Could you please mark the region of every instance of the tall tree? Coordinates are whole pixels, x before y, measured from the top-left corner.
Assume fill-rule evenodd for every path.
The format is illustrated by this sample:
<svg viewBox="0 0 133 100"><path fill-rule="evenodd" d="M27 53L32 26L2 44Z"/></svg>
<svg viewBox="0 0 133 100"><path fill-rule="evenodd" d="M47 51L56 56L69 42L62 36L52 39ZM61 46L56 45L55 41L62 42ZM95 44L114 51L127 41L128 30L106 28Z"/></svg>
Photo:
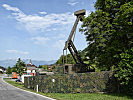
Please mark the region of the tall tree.
<svg viewBox="0 0 133 100"><path fill-rule="evenodd" d="M95 5L96 11L91 13L88 17L84 19L83 24L81 27L80 31L84 33L86 35L86 39L88 42L88 50L85 56L89 56L90 62L91 63L95 63L97 67L98 67L102 70L109 70L113 65L115 72L115 76L118 80L120 84L120 90L121 90L126 93L133 95L133 84L132 86L133 78L133 30L133 0L97 0L96 4Z"/></svg>
<svg viewBox="0 0 133 100"><path fill-rule="evenodd" d="M13 73L12 72L11 68L12 67L8 66L6 74L7 72L9 78L9 74Z"/></svg>
<svg viewBox="0 0 133 100"><path fill-rule="evenodd" d="M21 61L20 57L17 62L14 66L15 70L16 68L16 73L19 74L20 78L24 72L25 67L25 63L22 61Z"/></svg>
<svg viewBox="0 0 133 100"><path fill-rule="evenodd" d="M84 33L86 35L86 39L88 42L88 51L86 55L87 56L89 56L90 60L91 63L95 63L101 70L110 70L111 67L114 66L118 67L118 63L120 62L120 54L125 51L129 49L133 46L133 1L131 0L97 0L96 4L95 5L96 11L91 13L88 17L83 20L83 23L80 29L80 31Z"/></svg>

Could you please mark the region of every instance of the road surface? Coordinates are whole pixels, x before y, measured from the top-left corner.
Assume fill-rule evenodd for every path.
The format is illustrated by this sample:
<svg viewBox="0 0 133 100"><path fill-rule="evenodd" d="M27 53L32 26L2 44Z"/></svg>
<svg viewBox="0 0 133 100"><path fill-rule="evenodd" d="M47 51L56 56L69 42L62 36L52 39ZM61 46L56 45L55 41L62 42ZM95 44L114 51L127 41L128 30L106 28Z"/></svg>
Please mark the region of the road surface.
<svg viewBox="0 0 133 100"><path fill-rule="evenodd" d="M0 100L54 100L46 97L41 96L31 93L25 91L15 88L12 86L4 82L3 83L2 77L4 76L0 75Z"/></svg>

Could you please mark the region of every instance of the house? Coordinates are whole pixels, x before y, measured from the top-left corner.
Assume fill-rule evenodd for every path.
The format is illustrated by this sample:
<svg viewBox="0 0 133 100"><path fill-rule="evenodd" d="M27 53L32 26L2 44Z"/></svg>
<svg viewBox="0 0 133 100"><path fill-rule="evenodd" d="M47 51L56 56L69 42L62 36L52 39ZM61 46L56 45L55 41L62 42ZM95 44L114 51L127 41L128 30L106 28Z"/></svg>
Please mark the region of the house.
<svg viewBox="0 0 133 100"><path fill-rule="evenodd" d="M52 65L48 65L48 69L50 72L43 71L45 70L42 68L38 68L33 64L32 63L31 59L29 63L30 64L25 64L25 69L26 69L24 74L22 75L28 75L35 76L37 71L40 75L50 75L55 73L52 73L52 70L53 66Z"/></svg>
<svg viewBox="0 0 133 100"><path fill-rule="evenodd" d="M35 75L37 68L35 67L29 67L25 68L28 70L26 71L28 76L29 75L35 76Z"/></svg>
<svg viewBox="0 0 133 100"><path fill-rule="evenodd" d="M25 64L26 67L24 68L26 69L25 72L28 76L29 75L35 76L36 70L37 72L37 67L33 64L32 63L31 59L29 63L30 64Z"/></svg>
<svg viewBox="0 0 133 100"><path fill-rule="evenodd" d="M6 73L6 68L5 68L1 66L0 67L0 73Z"/></svg>

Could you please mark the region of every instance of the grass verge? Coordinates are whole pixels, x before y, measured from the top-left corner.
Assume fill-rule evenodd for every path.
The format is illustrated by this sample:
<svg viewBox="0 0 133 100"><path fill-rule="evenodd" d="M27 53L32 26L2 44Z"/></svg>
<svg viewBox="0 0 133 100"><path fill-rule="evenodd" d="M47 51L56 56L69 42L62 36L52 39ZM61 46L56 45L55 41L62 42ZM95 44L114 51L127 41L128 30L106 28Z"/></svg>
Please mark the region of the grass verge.
<svg viewBox="0 0 133 100"><path fill-rule="evenodd" d="M49 97L59 100L133 100L131 97L125 95L119 94L107 94L93 93L79 93L75 94L67 93L69 94L55 93L44 93L38 92L38 95L39 94ZM30 89L25 88L24 85L23 85L20 83L15 82L13 81L5 80L6 82L14 86L28 91L37 93L36 91L34 91Z"/></svg>

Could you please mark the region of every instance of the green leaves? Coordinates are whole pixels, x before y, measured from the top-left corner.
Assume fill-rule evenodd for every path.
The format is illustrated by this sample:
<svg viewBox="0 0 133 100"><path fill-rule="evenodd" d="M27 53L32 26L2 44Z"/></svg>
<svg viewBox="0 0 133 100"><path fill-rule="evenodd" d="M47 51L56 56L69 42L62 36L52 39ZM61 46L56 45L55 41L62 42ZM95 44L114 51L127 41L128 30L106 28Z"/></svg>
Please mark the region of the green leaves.
<svg viewBox="0 0 133 100"><path fill-rule="evenodd" d="M125 90L126 91L127 91L132 94L133 92L132 88L133 88L132 84L133 80L133 46L131 49L127 50L124 52L120 54L120 57L121 59L119 63L117 68L115 68L116 74L115 72L115 76L119 81L121 85L122 85Z"/></svg>
<svg viewBox="0 0 133 100"><path fill-rule="evenodd" d="M9 66L8 66L6 74L7 72L8 75L12 73L11 67Z"/></svg>
<svg viewBox="0 0 133 100"><path fill-rule="evenodd" d="M83 20L83 23L80 29L81 32L85 34L88 45L86 55L86 57L90 57L88 61L90 65L96 65L96 67L102 71L105 70L109 70L113 69L116 73L115 72L115 77L119 80L121 89L126 92L133 94L133 84L132 86L133 78L133 1L131 0L97 0L97 1L95 5L96 11L91 13L88 17Z"/></svg>
<svg viewBox="0 0 133 100"><path fill-rule="evenodd" d="M22 61L21 61L20 57L17 62L12 69L14 69L15 72L21 76L23 74L25 66L25 63Z"/></svg>
<svg viewBox="0 0 133 100"><path fill-rule="evenodd" d="M120 54L126 50L130 49L133 45L133 23L132 25L133 19L133 2L130 0L97 0L96 4L95 5L96 11L91 13L88 17L83 20L83 23L80 29L80 31L86 35L86 40L88 43L88 50L86 54L90 59L89 59L93 64L95 63L97 67L101 68L102 71L104 66L104 70L110 70L112 66L116 66L117 67L121 59L120 58Z"/></svg>
<svg viewBox="0 0 133 100"><path fill-rule="evenodd" d="M85 21L84 20L82 27L81 25L82 29L80 31L84 32L84 35L85 33L87 39L86 39L89 43L88 50L89 50L87 54L88 54L88 55L91 59L92 63L93 61L96 62L93 60L97 60L95 58L101 57L100 56L100 54L105 53L104 48L105 48L107 43L109 39L109 36L113 30L109 30L113 27L112 26L110 23L110 18L108 16L110 15L107 13L102 11L102 10L98 10L94 13L91 13L91 15L87 17Z"/></svg>
<svg viewBox="0 0 133 100"><path fill-rule="evenodd" d="M70 64L75 64L75 62L72 56L70 55L72 54L68 54L67 57L67 63ZM57 60L56 64L63 64L63 55ZM66 55L64 55L64 63L66 63Z"/></svg>

